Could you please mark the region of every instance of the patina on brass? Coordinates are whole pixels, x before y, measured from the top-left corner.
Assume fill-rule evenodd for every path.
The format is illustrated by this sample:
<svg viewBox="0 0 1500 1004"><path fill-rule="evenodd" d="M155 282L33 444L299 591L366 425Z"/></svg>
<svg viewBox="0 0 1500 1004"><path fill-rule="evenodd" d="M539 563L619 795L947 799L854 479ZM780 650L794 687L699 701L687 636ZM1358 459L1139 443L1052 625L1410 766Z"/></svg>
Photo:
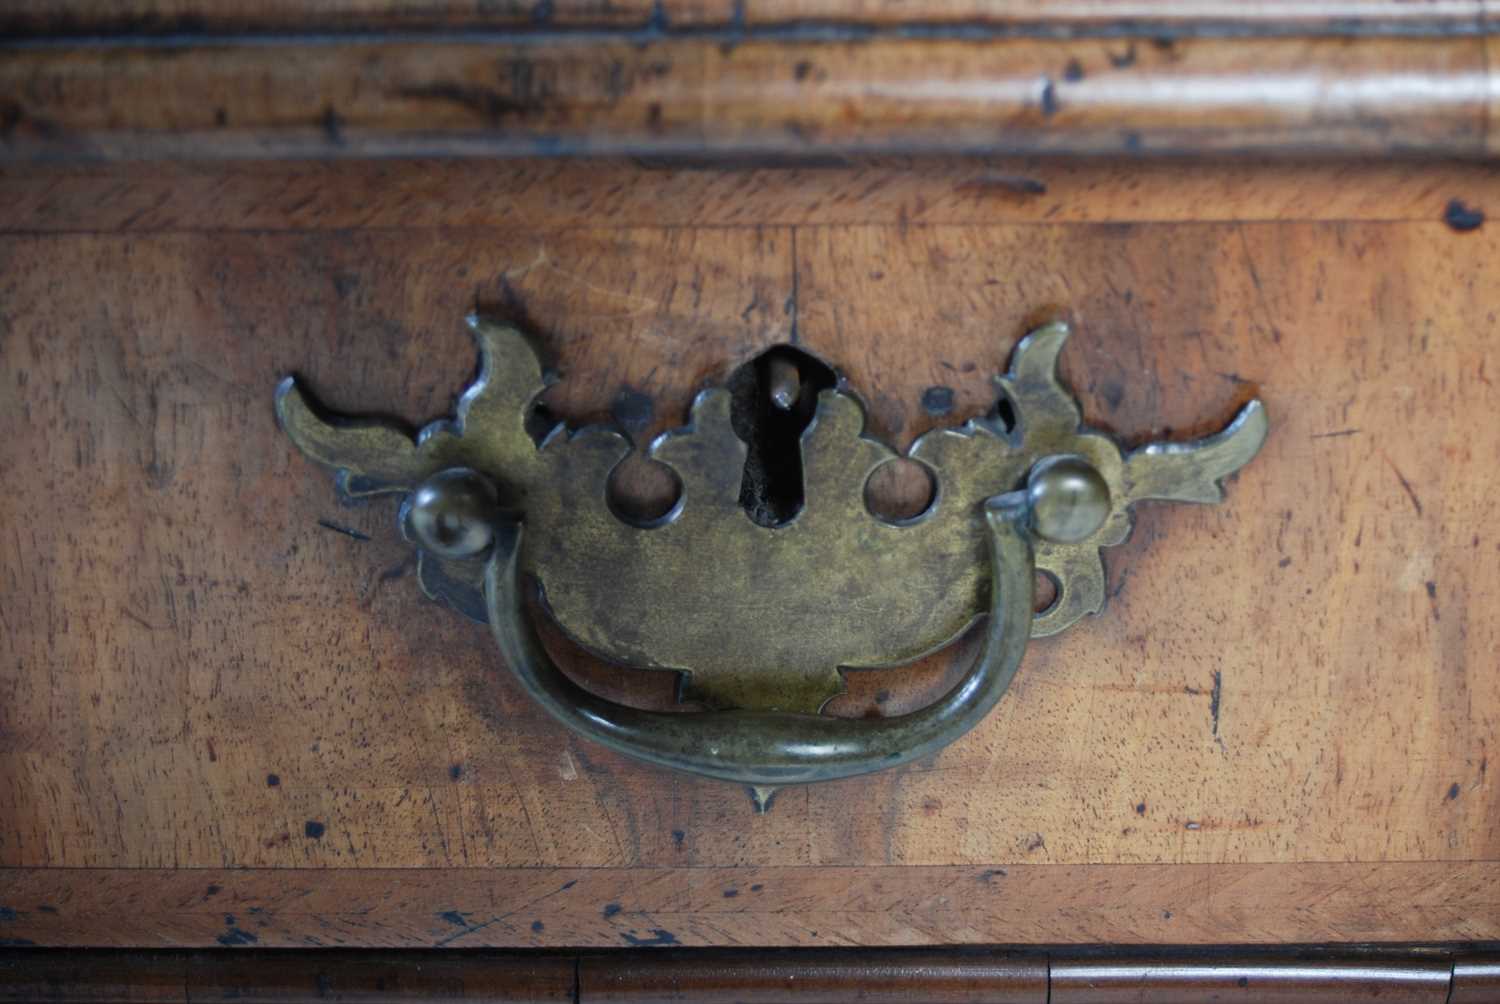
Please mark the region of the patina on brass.
<svg viewBox="0 0 1500 1004"><path fill-rule="evenodd" d="M1051 324L1023 339L999 385L1016 415L1014 429L988 418L927 434L908 453L932 473L937 492L926 513L894 524L874 516L865 505L866 480L897 453L866 435L862 403L842 386L819 393L814 419L802 435L803 505L784 525L760 526L740 504L746 447L731 426L731 394L715 388L697 396L688 427L659 436L646 453L674 469L683 489L674 510L647 526L628 523L613 512L605 494L610 472L633 448L621 434L605 428L554 429L538 443L527 429L545 377L533 349L516 329L477 317L469 319L480 348L481 374L461 399L455 416L412 436L388 424L325 421L291 378L277 392L277 415L301 451L336 471L346 496L404 492L402 531L417 545L423 589L492 627L513 671L542 703L576 730L650 761L765 786L844 775L903 761L955 738L1004 691L1027 631L1003 632L1004 623L1027 624L1032 637L1056 633L1104 605L1102 549L1129 536L1133 504L1150 498L1205 502L1222 499L1220 482L1255 455L1268 430L1264 410L1253 401L1220 434L1197 443L1154 445L1125 454L1110 438L1082 426L1080 410L1055 373L1067 326ZM963 685L924 713L858 725L816 715L843 687L842 670L899 665L948 644L988 613L986 652ZM534 579L559 626L590 651L628 665L681 672L684 694L715 710L705 715L652 715L593 699L554 670L522 616L519 582ZM1030 616L1032 563L1057 582L1057 599L1041 615ZM799 393L795 366L772 369L772 403L785 410Z"/></svg>
<svg viewBox="0 0 1500 1004"><path fill-rule="evenodd" d="M1111 499L1108 485L1096 469L1083 458L1069 456L1054 456L1033 465L1027 480L1027 502L1030 509L1031 527L1039 538L1057 544L1076 544L1088 539L1101 528L1111 512Z"/></svg>
<svg viewBox="0 0 1500 1004"><path fill-rule="evenodd" d="M643 711L603 700L571 681L549 658L525 612L518 563L525 531L522 525L503 538L486 567L486 592L491 628L502 654L530 695L569 728L606 746L655 764L759 788L838 779L905 764L941 749L978 724L999 701L1014 676L1026 647L1034 581L1029 542L1019 524L1025 513L1011 494L984 507L988 562L995 578L981 652L966 677L935 703L900 717L872 719L828 718L813 713L776 710L734 710L687 714Z"/></svg>
<svg viewBox="0 0 1500 1004"><path fill-rule="evenodd" d="M485 552L494 541L498 495L491 483L476 472L461 467L436 473L423 481L403 505L403 525L409 538L425 551L445 559L464 559L477 557Z"/></svg>

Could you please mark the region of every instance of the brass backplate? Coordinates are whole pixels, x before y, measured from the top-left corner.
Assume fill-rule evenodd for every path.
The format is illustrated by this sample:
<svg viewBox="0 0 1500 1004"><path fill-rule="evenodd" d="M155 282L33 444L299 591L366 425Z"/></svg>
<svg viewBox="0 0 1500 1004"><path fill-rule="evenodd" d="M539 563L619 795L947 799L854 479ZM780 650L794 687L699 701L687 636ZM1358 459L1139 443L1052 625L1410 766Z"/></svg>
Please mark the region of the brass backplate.
<svg viewBox="0 0 1500 1004"><path fill-rule="evenodd" d="M622 433L606 427L555 428L538 443L528 428L546 379L535 349L520 330L471 316L480 356L479 376L461 398L454 419L433 423L416 436L391 424L326 419L290 377L278 390L276 412L301 452L335 471L345 496L412 492L428 478L456 467L476 470L495 486L501 508L526 526L520 569L539 584L549 613L572 639L605 658L635 667L682 672L684 695L714 708L815 712L843 689L842 670L899 665L953 642L987 609L989 581L983 506L986 499L1027 488L1029 475L1061 460L1102 480L1103 508L1079 530L1076 514L1060 540L1034 532L1035 566L1056 582L1057 600L1033 620L1032 637L1055 634L1104 607L1105 578L1100 549L1125 541L1132 528L1131 507L1144 500L1219 502L1222 481L1255 455L1268 431L1261 403L1252 401L1217 435L1191 444L1156 444L1125 453L1111 438L1084 426L1078 405L1057 377L1056 360L1070 332L1062 323L1044 326L1021 341L996 385L1015 415L1013 424L983 418L924 434L907 453L930 471L937 491L925 513L898 523L878 518L866 505L866 482L897 451L865 434L866 413L859 399L843 385L822 391L801 442L804 502L794 519L773 528L751 520L740 500L746 446L732 429L730 391L712 388L696 397L687 426L657 438L645 452L677 473L682 493L671 513L651 525L635 525L618 516L605 497L611 471L635 448ZM479 557L452 558L419 547L422 588L482 620L484 561Z"/></svg>

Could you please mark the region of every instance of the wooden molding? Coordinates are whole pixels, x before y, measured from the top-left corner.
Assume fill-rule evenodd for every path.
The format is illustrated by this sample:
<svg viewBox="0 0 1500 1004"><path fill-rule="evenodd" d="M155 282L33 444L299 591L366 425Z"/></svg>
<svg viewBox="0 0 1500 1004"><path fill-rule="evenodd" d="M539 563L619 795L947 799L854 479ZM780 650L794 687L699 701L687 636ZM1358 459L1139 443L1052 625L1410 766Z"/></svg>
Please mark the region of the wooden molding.
<svg viewBox="0 0 1500 1004"><path fill-rule="evenodd" d="M850 29L950 25L1053 36L1064 34L1275 34L1289 32L1474 34L1486 15L1483 0L1068 0L782 0L358 0L144 0L52 0L48 2L0 1L0 31L14 35L182 34L245 31L278 32L359 30L490 29L546 31L597 28L676 30L804 25Z"/></svg>
<svg viewBox="0 0 1500 1004"><path fill-rule="evenodd" d="M482 159L273 161L249 164L143 163L40 168L18 165L0 168L0 228L14 232L147 234L168 231L324 231L357 228L504 228L511 233L581 227L892 226L896 227L1284 222L1428 223L1500 202L1500 178L1483 162L1237 160L1232 163L1156 159L1123 166L1103 159L1025 158L899 158L820 161L799 167L758 161L716 163L623 159L517 159L500 166Z"/></svg>
<svg viewBox="0 0 1500 1004"><path fill-rule="evenodd" d="M1404 1004L1472 1004L1500 1000L1500 957L1459 947L1323 948L1302 946L1268 951L1184 951L1180 949L1055 951L862 949L782 951L631 951L590 954L348 950L286 951L0 951L0 1002L66 1000L150 1002L375 1000L392 1002L449 1000L601 1004L688 1001L706 1004L823 1004L854 1000L875 1004L920 1000L933 1004L1086 1004L1195 1001L1318 1002L1374 1000Z"/></svg>
<svg viewBox="0 0 1500 1004"><path fill-rule="evenodd" d="M837 153L962 153L1167 155L1232 153L1487 156L1492 154L1493 82L1486 23L1464 5L1370 5L1366 18L1343 21L1189 18L1101 23L1083 16L1010 25L950 19L908 21L881 19L888 8L872 3L868 21L753 23L536 30L498 26L398 35L297 23L304 33L49 34L13 29L0 62L0 161L491 155L819 156ZM1394 17L1395 6L1447 13L1418 22ZM40 28L97 23L41 20Z"/></svg>
<svg viewBox="0 0 1500 1004"><path fill-rule="evenodd" d="M13 945L47 947L215 946L326 947L347 944L410 948L573 948L951 944L993 941L998 931L1013 943L1302 943L1406 940L1414 931L1444 941L1500 940L1500 862L1371 864L1161 865L1015 865L1003 867L844 868L276 869L90 869L85 883L74 868L5 869L0 935Z"/></svg>

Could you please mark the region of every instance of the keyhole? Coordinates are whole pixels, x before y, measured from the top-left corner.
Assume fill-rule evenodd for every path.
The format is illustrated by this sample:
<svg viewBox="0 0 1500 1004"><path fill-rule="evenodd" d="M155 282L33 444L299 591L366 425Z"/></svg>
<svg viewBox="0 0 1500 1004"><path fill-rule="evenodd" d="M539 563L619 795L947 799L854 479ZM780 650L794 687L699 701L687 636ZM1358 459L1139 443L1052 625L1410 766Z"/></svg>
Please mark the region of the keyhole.
<svg viewBox="0 0 1500 1004"><path fill-rule="evenodd" d="M819 392L837 385L835 370L809 354L790 346L774 346L736 369L727 381L732 397L731 419L734 432L748 445L739 502L753 521L765 527L782 526L794 519L805 503L800 438L814 416Z"/></svg>

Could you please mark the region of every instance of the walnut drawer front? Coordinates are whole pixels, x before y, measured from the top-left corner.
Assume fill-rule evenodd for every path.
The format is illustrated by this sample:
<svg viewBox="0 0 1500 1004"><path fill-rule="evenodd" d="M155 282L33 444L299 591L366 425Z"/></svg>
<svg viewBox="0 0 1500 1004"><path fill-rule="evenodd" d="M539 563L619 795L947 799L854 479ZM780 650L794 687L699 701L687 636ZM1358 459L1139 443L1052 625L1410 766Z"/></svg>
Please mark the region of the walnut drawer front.
<svg viewBox="0 0 1500 1004"><path fill-rule="evenodd" d="M7 173L3 270L8 564L0 789L7 936L42 944L563 946L1464 940L1497 937L1496 672L1495 396L1488 334L1496 308L1493 233L1444 222L1449 198L1484 207L1500 194L1487 170L1459 165L1212 164L946 161L710 170L617 162L440 162L12 169ZM1258 394L1274 418L1272 437L1221 507L1142 508L1133 541L1109 553L1109 608L1060 637L1035 642L999 709L962 742L913 769L782 792L762 815L739 787L659 773L565 736L501 675L483 628L438 613L420 595L389 504L342 508L276 429L267 391L284 372L301 372L335 408L382 400L413 424L446 412L473 361L459 318L477 302L509 310L539 332L568 378L546 404L569 418L620 417L641 438L680 423L692 392L764 346L788 340L837 364L868 397L872 432L902 446L933 425L983 411L1012 342L1040 317L1066 316L1077 329L1063 366L1089 420L1130 441L1202 433ZM888 713L923 702L965 664L962 647L904 670L852 673L840 714ZM662 702L665 690L573 652L570 666L600 692Z"/></svg>
<svg viewBox="0 0 1500 1004"><path fill-rule="evenodd" d="M199 948L493 948L428 976L459 979L489 958L541 995L579 996L595 949L1011 945L989 976L1040 992L1134 993L1138 960L1208 958L1128 947L1500 941L1500 797L1490 761L1500 744L1500 432L1493 333L1499 301L1493 13L1477 0L1422 4L921 4L558 0L533 6L454 3L0 3L0 734L0 946L162 948L152 973L200 972ZM695 394L769 347L789 344L830 363L866 401L869 434L903 449L929 430L987 414L1016 340L1048 320L1073 326L1061 368L1089 423L1130 445L1203 437L1259 398L1272 433L1220 506L1141 506L1131 540L1106 552L1107 609L1055 637L1034 639L996 711L949 749L891 771L767 794L650 768L571 736L530 701L502 664L487 631L425 600L389 499L345 505L278 429L271 392L290 373L341 414L379 409L414 426L448 414L475 367L464 316L478 309L526 329L565 378L540 399L555 418L616 424L639 444L683 423ZM852 671L827 712L860 719L923 707L967 672L974 638L903 668ZM674 674L621 669L546 627L565 670L599 695L659 709L675 704ZM1487 955L1388 958L1423 993L1480 994L1493 974ZM112 957L22 952L0 960L47 984L60 965L83 991L112 981ZM607 971L626 995L715 959L669 955ZM671 488L637 465L618 486L646 502ZM1217 954L1218 989L1242 958Z"/></svg>

